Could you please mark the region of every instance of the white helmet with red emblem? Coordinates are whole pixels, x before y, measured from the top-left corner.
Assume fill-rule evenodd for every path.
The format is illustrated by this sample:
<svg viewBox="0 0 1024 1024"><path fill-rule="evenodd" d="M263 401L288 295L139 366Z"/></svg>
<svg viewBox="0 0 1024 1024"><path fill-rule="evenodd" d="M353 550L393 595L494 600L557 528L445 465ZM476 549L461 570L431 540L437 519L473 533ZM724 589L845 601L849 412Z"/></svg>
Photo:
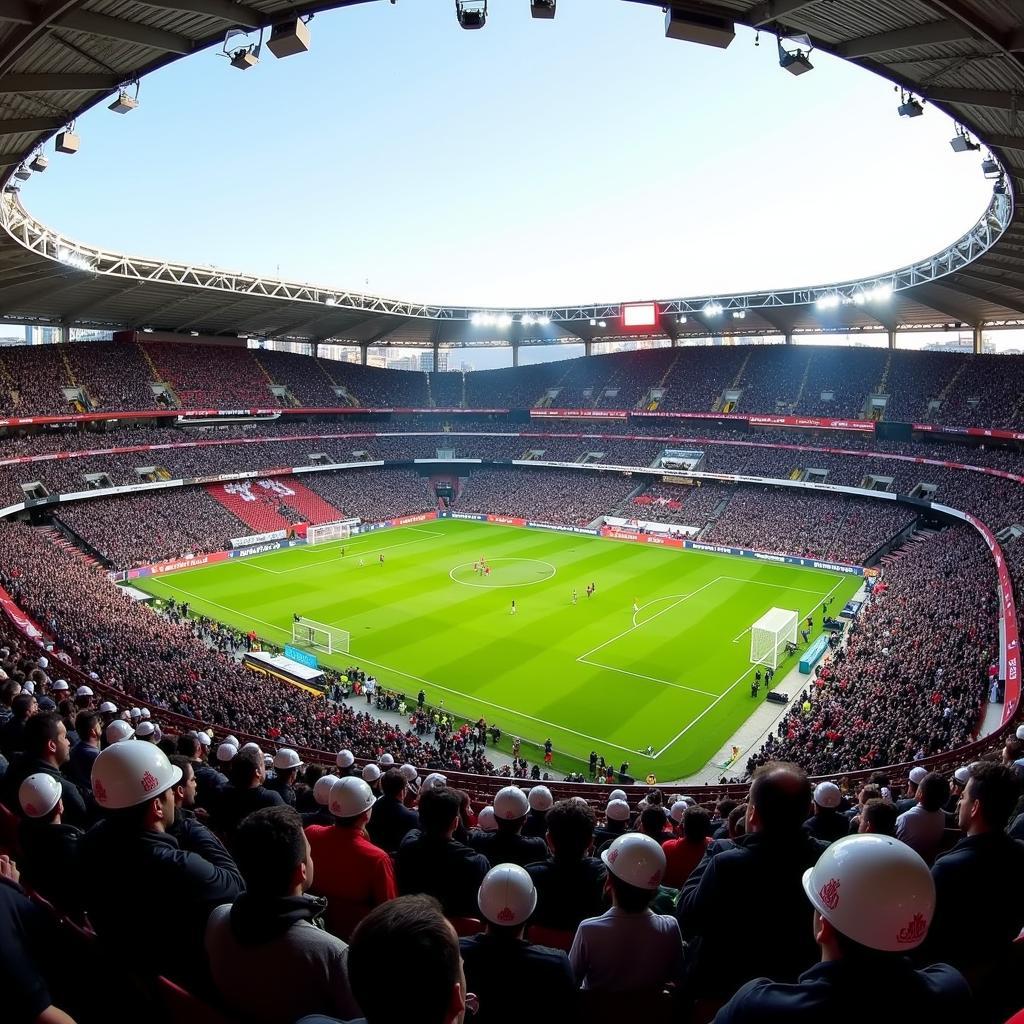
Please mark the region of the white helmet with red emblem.
<svg viewBox="0 0 1024 1024"><path fill-rule="evenodd" d="M109 746L96 757L91 773L92 789L98 804L106 810L117 810L136 806L160 795L180 781L183 773L180 767L171 764L162 750L156 744L139 742L120 742Z"/></svg>
<svg viewBox="0 0 1024 1024"><path fill-rule="evenodd" d="M485 877L478 892L478 902L481 913L489 922L499 926L512 927L524 924L534 912L537 904L537 893L532 879L525 869L516 864L506 863L492 868Z"/></svg>
<svg viewBox="0 0 1024 1024"><path fill-rule="evenodd" d="M934 882L927 864L913 849L896 839L878 834L858 834L844 837L831 844L814 866L803 873L803 885L806 895L819 914L844 936L870 949L892 952L911 951L923 942L934 914L936 897Z"/></svg>
<svg viewBox="0 0 1024 1024"><path fill-rule="evenodd" d="M666 856L661 847L653 838L641 833L627 833L616 838L609 848L601 854L601 859L613 875L621 881L640 889L649 890L658 890L666 868Z"/></svg>

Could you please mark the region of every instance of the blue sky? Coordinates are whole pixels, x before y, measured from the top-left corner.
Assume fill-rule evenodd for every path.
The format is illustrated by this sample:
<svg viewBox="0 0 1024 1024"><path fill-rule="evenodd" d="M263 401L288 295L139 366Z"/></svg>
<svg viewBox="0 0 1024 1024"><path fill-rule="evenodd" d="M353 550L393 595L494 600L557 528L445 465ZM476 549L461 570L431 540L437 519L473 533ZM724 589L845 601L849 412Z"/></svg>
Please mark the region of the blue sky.
<svg viewBox="0 0 1024 1024"><path fill-rule="evenodd" d="M450 0L400 0L399 4L373 3L315 17L311 53L278 61L267 51L255 70L239 72L214 50L188 58L142 82L139 109L121 118L102 107L79 120L82 148L76 157L55 156L47 173L26 185L22 198L31 212L75 238L131 253L221 266L418 300L500 306L650 298L819 283L890 269L940 249L975 221L990 194L975 154L954 155L948 146L953 124L933 109L911 121L897 117L892 86L854 67L815 53L815 71L796 79L778 68L773 37L741 31L726 52L664 39L661 10L614 0L560 0L554 22L531 20L527 0L492 0L490 22L480 33L459 30Z"/></svg>

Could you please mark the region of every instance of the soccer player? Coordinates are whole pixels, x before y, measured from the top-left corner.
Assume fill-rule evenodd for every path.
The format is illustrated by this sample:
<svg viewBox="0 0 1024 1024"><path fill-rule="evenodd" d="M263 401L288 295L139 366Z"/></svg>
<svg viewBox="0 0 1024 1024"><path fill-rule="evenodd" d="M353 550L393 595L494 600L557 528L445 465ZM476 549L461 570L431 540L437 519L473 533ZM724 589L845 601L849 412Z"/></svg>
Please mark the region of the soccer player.
<svg viewBox="0 0 1024 1024"><path fill-rule="evenodd" d="M632 610L634 615L640 611L638 602L636 598L635 598L632 606Z"/></svg>
<svg viewBox="0 0 1024 1024"><path fill-rule="evenodd" d="M343 558L345 557L345 548L344 545L341 549L340 553L340 557Z"/></svg>
<svg viewBox="0 0 1024 1024"><path fill-rule="evenodd" d="M359 567L363 567L365 563L363 558L359 558Z"/></svg>
<svg viewBox="0 0 1024 1024"><path fill-rule="evenodd" d="M511 607L510 614L515 615L517 611L516 604L514 598L511 603Z"/></svg>
<svg viewBox="0 0 1024 1024"><path fill-rule="evenodd" d="M577 603L577 590L573 587L572 594L572 604L575 606Z"/></svg>
<svg viewBox="0 0 1024 1024"><path fill-rule="evenodd" d="M384 564L385 560L383 552L382 551L379 555L379 564L382 565Z"/></svg>

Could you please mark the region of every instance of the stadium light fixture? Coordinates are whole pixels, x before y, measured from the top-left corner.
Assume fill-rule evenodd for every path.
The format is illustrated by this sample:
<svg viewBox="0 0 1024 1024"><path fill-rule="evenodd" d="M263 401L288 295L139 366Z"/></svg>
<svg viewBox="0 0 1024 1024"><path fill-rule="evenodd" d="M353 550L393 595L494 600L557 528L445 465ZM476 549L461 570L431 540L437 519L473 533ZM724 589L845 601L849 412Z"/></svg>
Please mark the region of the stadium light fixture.
<svg viewBox="0 0 1024 1024"><path fill-rule="evenodd" d="M732 313L732 317L735 319L745 319L746 315L746 310L734 310Z"/></svg>
<svg viewBox="0 0 1024 1024"><path fill-rule="evenodd" d="M897 108L899 116L910 118L921 116L924 112L922 102L914 98L912 94L901 90L901 103Z"/></svg>
<svg viewBox="0 0 1024 1024"><path fill-rule="evenodd" d="M333 296L328 296L325 300L325 305L330 306L337 306L337 299Z"/></svg>
<svg viewBox="0 0 1024 1024"><path fill-rule="evenodd" d="M678 317L678 324L686 324L688 320L687 315L682 315Z"/></svg>
<svg viewBox="0 0 1024 1024"><path fill-rule="evenodd" d="M777 36L777 47L780 67L796 77L814 69L809 59L809 55L813 47L810 38L806 35L791 36L791 41L797 45L797 49L787 50L783 45L781 36Z"/></svg>
<svg viewBox="0 0 1024 1024"><path fill-rule="evenodd" d="M721 315L723 311L723 307L718 302L707 302L703 308L702 312L709 317L717 317Z"/></svg>
<svg viewBox="0 0 1024 1024"><path fill-rule="evenodd" d="M831 293L819 297L816 301L815 305L820 310L831 310L837 308L840 304L841 300L839 294Z"/></svg>
<svg viewBox="0 0 1024 1024"><path fill-rule="evenodd" d="M487 0L455 0L457 18L461 27L466 30L475 30L483 28L486 23L487 15Z"/></svg>
<svg viewBox="0 0 1024 1024"><path fill-rule="evenodd" d="M14 172L14 177L24 181L30 178L32 172L26 164L22 163Z"/></svg>
<svg viewBox="0 0 1024 1024"><path fill-rule="evenodd" d="M57 252L57 260L64 265L83 270L88 270L90 271L95 269L93 261L76 250L61 246Z"/></svg>
<svg viewBox="0 0 1024 1024"><path fill-rule="evenodd" d="M589 326L593 327L597 326L597 321L594 319L590 319L589 324Z"/></svg>
<svg viewBox="0 0 1024 1024"><path fill-rule="evenodd" d="M29 168L35 172L40 173L46 170L49 162L47 158L40 149L29 163Z"/></svg>
<svg viewBox="0 0 1024 1024"><path fill-rule="evenodd" d="M154 328L151 326L144 326L142 329L144 333L150 334L154 332Z"/></svg>
<svg viewBox="0 0 1024 1024"><path fill-rule="evenodd" d="M599 326L600 328L604 328L608 325L607 324L605 320L601 320L600 322L599 320Z"/></svg>
<svg viewBox="0 0 1024 1024"><path fill-rule="evenodd" d="M531 14L532 18L551 19L555 17L557 0L532 0L531 5Z"/></svg>
<svg viewBox="0 0 1024 1024"><path fill-rule="evenodd" d="M999 163L990 155L982 161L982 171L985 178L989 180L997 180L1002 176L1002 172Z"/></svg>
<svg viewBox="0 0 1024 1024"><path fill-rule="evenodd" d="M188 333L193 337L198 337L200 332L196 330L192 330Z"/></svg>
<svg viewBox="0 0 1024 1024"><path fill-rule="evenodd" d="M277 59L308 52L310 48L310 32L307 24L312 16L308 16L305 20L298 18L276 24L272 28L267 44L268 48Z"/></svg>
<svg viewBox="0 0 1024 1024"><path fill-rule="evenodd" d="M965 129L962 125L957 124L955 136L950 140L950 145L952 150L957 153L976 151L980 150L980 144L972 140Z"/></svg>
<svg viewBox="0 0 1024 1024"><path fill-rule="evenodd" d="M74 130L74 124L73 122L55 137L55 151L64 154L72 155L78 152L80 145L80 137Z"/></svg>
<svg viewBox="0 0 1024 1024"><path fill-rule="evenodd" d="M551 321L550 317L546 315L542 315L537 318L537 323L541 326L546 326L550 325Z"/></svg>
<svg viewBox="0 0 1024 1024"><path fill-rule="evenodd" d="M228 58L231 66L243 71L252 68L258 64L263 41L263 31L261 28L258 42L247 42L241 46L232 45L240 39L244 39L248 34L243 30L235 28L228 30L225 36L222 51L222 55Z"/></svg>
<svg viewBox="0 0 1024 1024"><path fill-rule="evenodd" d="M108 105L108 109L119 114L125 114L135 109L139 106L138 94L139 90L139 84L136 80L134 84L134 95L124 88L120 88L117 99L116 99Z"/></svg>

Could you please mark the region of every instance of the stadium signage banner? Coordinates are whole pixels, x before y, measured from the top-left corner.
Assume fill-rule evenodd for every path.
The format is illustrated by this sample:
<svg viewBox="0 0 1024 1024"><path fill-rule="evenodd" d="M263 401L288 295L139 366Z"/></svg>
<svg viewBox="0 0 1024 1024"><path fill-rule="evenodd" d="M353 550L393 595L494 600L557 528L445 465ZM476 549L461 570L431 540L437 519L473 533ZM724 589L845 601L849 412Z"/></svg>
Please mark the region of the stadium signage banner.
<svg viewBox="0 0 1024 1024"><path fill-rule="evenodd" d="M530 418L549 419L559 419L563 418L576 419L623 419L628 418L630 414L628 410L586 409L536 409L530 408Z"/></svg>
<svg viewBox="0 0 1024 1024"><path fill-rule="evenodd" d="M0 606L8 618L19 632L28 637L37 640L43 637L42 632L33 620L16 604L11 596L4 588L0 587Z"/></svg>
<svg viewBox="0 0 1024 1024"><path fill-rule="evenodd" d="M496 515L491 515L476 517L495 524L522 527L526 525L526 520L519 517Z"/></svg>
<svg viewBox="0 0 1024 1024"><path fill-rule="evenodd" d="M419 514L400 517L375 523L362 523L359 527L359 534L384 529L419 524L436 520L440 518L447 518L451 515L447 513L428 512ZM466 516L465 518L478 518Z"/></svg>
<svg viewBox="0 0 1024 1024"><path fill-rule="evenodd" d="M595 536L600 536L600 531L596 529L549 523L541 521L535 521L527 520L524 525L528 528L541 529L573 534Z"/></svg>
<svg viewBox="0 0 1024 1024"><path fill-rule="evenodd" d="M945 426L930 424L914 423L911 428L915 431L979 437L990 437L1002 440L1024 440L1024 433L1004 430L982 428Z"/></svg>
<svg viewBox="0 0 1024 1024"><path fill-rule="evenodd" d="M875 421L869 420L836 419L779 415L748 415L740 418L746 419L750 425L765 425L789 427L803 427L834 430L844 430L874 433L876 426Z"/></svg>
<svg viewBox="0 0 1024 1024"><path fill-rule="evenodd" d="M241 537L231 538L228 542L232 548L239 548L263 543L269 541L283 539L287 537L287 531L284 529L279 529L275 531L259 534Z"/></svg>
<svg viewBox="0 0 1024 1024"><path fill-rule="evenodd" d="M862 566L850 565L844 563L820 561L815 559L777 553L685 540L682 545L687 549L771 562L788 564L846 574L864 576L865 571Z"/></svg>
<svg viewBox="0 0 1024 1024"><path fill-rule="evenodd" d="M450 519L468 521L480 521L478 522L488 521L489 517L481 514L476 514L453 512L446 511L438 513L438 519Z"/></svg>

